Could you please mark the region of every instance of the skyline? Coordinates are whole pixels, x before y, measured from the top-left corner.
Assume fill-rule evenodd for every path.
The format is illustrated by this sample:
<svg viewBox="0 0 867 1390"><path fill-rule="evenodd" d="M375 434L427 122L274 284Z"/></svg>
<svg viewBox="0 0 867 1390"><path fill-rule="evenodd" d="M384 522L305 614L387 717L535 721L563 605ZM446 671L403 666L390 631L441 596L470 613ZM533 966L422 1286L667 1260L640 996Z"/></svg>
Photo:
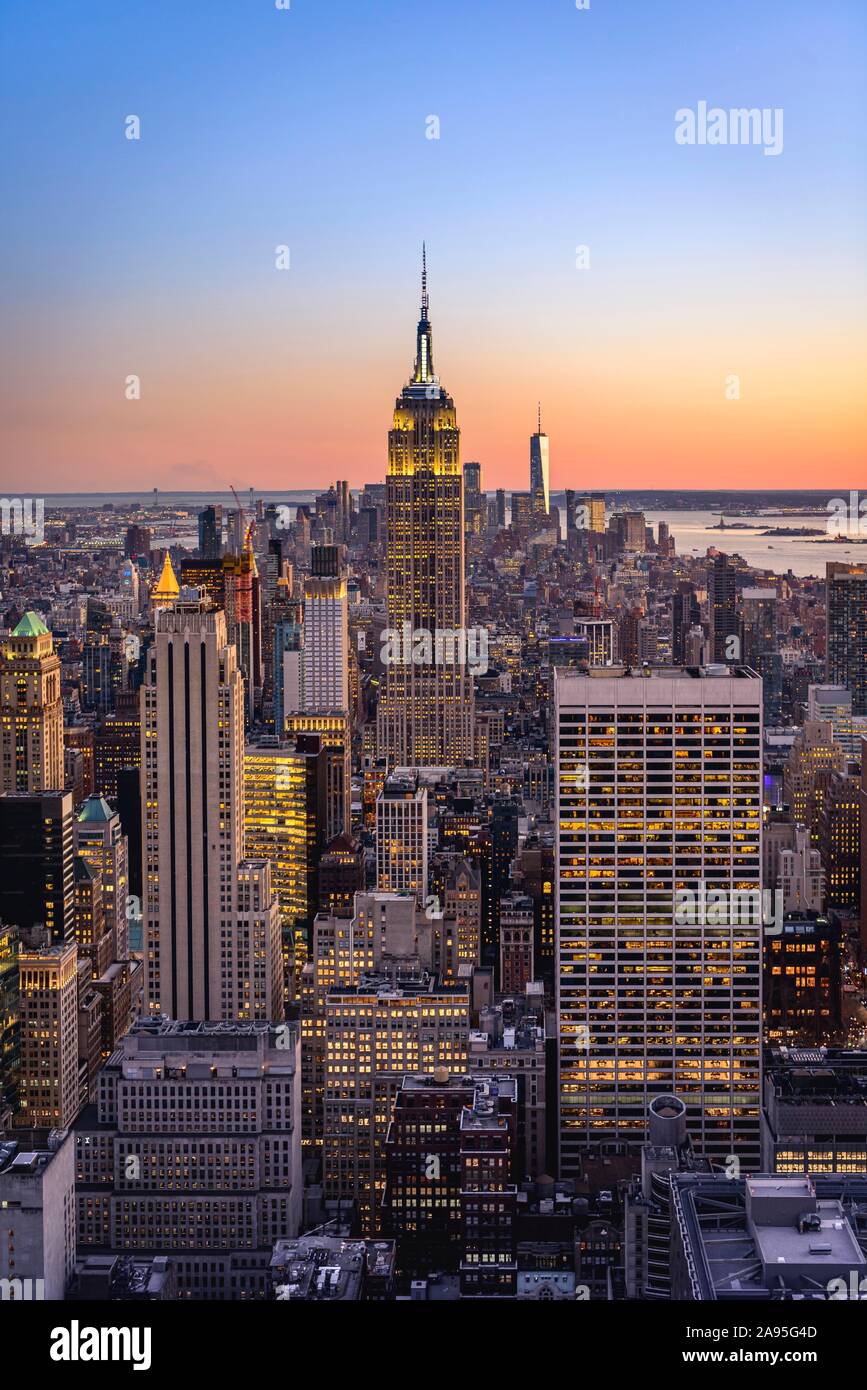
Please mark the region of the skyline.
<svg viewBox="0 0 867 1390"><path fill-rule="evenodd" d="M479 4L470 16L449 0L436 27L424 26L424 70L405 60L414 43L405 17L376 6L377 44L370 44L369 17L344 3L311 8L299 0L290 11L155 3L144 16L99 3L83 18L54 3L6 18L8 64L2 110L19 132L1 157L17 197L6 230L8 340L4 347L3 493L110 491L120 478L167 491L319 488L338 475L355 487L385 477L389 403L411 371L421 241L426 241L438 367L461 415L462 457L481 461L484 486L526 490L538 400L551 446L551 488L688 487L699 469L732 487L815 488L820 477L855 487L866 434L856 391L863 371L863 98L856 89L865 49L865 18L854 3L769 5L757 17L744 2L715 14L692 14L687 3L580 12L561 4ZM785 110L785 147L776 159L755 148L684 148L675 141L675 112L702 102ZM123 398L127 375L140 376L141 400ZM141 140L123 138L128 114L140 116ZM275 247L289 246L290 269L275 270ZM576 269L576 247L589 247L590 268ZM740 400L725 398L731 375L741 378ZM440 139L425 138L436 114Z"/></svg>

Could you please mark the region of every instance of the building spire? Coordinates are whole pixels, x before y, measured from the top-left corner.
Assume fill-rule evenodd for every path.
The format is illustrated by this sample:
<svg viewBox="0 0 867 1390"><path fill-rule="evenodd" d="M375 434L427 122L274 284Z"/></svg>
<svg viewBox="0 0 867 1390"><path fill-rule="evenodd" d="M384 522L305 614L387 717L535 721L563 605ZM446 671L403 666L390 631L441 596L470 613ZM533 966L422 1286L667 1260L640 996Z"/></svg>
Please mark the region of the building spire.
<svg viewBox="0 0 867 1390"><path fill-rule="evenodd" d="M542 434L541 425L541 404L539 401L537 404L538 408L537 413L537 433Z"/></svg>
<svg viewBox="0 0 867 1390"><path fill-rule="evenodd" d="M428 386L437 383L433 368L432 349L432 336L429 318L429 302L427 284L426 253L426 245L423 240L422 256L421 309L417 332L417 347L414 373L412 380L414 384Z"/></svg>

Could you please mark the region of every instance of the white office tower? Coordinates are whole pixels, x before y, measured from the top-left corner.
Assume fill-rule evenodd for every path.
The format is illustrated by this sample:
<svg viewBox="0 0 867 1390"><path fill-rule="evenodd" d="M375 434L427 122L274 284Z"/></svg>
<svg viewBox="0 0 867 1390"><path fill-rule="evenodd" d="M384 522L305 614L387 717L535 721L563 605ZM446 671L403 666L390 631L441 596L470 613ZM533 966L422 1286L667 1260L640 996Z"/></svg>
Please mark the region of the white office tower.
<svg viewBox="0 0 867 1390"><path fill-rule="evenodd" d="M234 645L227 642L225 614L220 610L204 611L197 605L180 604L159 613L142 696L142 811L146 995L149 1012L177 1019L246 1021L279 1017L281 1007L279 918L267 864L243 861L244 687Z"/></svg>
<svg viewBox="0 0 867 1390"><path fill-rule="evenodd" d="M822 912L824 906L825 876L819 851L811 847L809 827L798 825L793 828L793 847L780 850L778 855L779 871L778 886L782 894L782 912L787 913Z"/></svg>
<svg viewBox="0 0 867 1390"><path fill-rule="evenodd" d="M302 682L300 709L304 711L349 711L348 655L349 651L348 608L348 595L345 575L340 574L339 551L337 545L321 545L312 547L312 574L304 582Z"/></svg>
<svg viewBox="0 0 867 1390"><path fill-rule="evenodd" d="M349 644L347 580L341 568L339 547L330 543L311 547L312 574L304 582L303 619L299 649L283 652L283 693L280 735L318 733L326 750L328 788L326 812L326 835L329 840L351 829L351 723L349 709Z"/></svg>
<svg viewBox="0 0 867 1390"><path fill-rule="evenodd" d="M762 683L746 668L646 668L642 675L611 667L582 675L562 667L555 672L558 827L556 893L557 1008L560 1025L560 1174L577 1176L580 1154L623 1142L636 1147L645 1141L648 1106L660 1092L675 1092L687 1103L689 1132L699 1153L723 1161L733 1154L745 1169L759 1164L762 927L761 912Z"/></svg>
<svg viewBox="0 0 867 1390"><path fill-rule="evenodd" d="M387 779L376 803L377 888L382 891L401 894L414 894L422 905L427 893L428 871L428 788L420 785L417 776L396 774Z"/></svg>

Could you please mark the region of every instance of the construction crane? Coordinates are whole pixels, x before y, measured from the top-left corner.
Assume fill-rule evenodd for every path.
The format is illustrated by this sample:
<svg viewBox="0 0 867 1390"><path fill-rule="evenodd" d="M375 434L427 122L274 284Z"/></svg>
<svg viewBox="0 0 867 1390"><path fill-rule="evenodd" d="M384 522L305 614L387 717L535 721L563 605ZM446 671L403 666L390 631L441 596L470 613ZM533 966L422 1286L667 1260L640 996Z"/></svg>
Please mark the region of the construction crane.
<svg viewBox="0 0 867 1390"><path fill-rule="evenodd" d="M246 510L242 505L234 485L230 483L230 489L234 497L239 515L243 526L248 514ZM250 545L253 520L252 516L244 528L244 532L243 549L247 549Z"/></svg>

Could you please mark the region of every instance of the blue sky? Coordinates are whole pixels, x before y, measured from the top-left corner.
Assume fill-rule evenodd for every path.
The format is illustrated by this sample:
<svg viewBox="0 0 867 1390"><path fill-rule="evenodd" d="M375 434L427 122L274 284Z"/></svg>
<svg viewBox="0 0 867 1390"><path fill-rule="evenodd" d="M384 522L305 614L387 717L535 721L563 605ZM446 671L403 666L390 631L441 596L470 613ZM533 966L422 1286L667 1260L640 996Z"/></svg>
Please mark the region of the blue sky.
<svg viewBox="0 0 867 1390"><path fill-rule="evenodd" d="M802 333L804 356L852 354L864 292L866 6L859 0L593 1L586 12L567 0L371 1L293 0L288 12L265 0L90 0L85 4L3 0L2 15L2 177L11 194L4 219L5 305L17 341L5 370L13 407L11 457L48 482L73 467L99 487L117 464L152 468L160 485L187 463L224 473L206 418L210 398L219 417L229 381L237 392L235 448L254 435L264 486L302 470L325 482L341 460L371 475L387 429L389 404L410 364L420 241L428 240L437 365L460 406L466 457L488 456L507 484L527 450L521 421L538 395L550 396L563 467L583 467L580 399L570 415L570 372L578 395L589 362L607 377L623 361L622 395L630 403L658 333L673 368L701 328L774 346ZM673 142L674 111L703 99L720 106L783 107L785 154L769 160L758 149L684 150ZM138 364L155 387L133 425L108 397L115 374ZM356 429L322 418L326 387L347 375L356 382L345 396ZM576 287L574 247L592 247L594 279ZM275 284L274 246L290 245L292 272ZM636 444L627 434L604 462L616 471ZM516 406L508 434L491 431L506 398ZM124 139L124 117L141 117L141 141ZM757 422L757 454L773 424L766 411ZM440 120L440 139L425 139L426 117ZM291 379L281 400L279 363L284 356ZM817 413L833 406L817 382ZM592 432L597 463L602 424ZM372 397L382 420L362 408Z"/></svg>

